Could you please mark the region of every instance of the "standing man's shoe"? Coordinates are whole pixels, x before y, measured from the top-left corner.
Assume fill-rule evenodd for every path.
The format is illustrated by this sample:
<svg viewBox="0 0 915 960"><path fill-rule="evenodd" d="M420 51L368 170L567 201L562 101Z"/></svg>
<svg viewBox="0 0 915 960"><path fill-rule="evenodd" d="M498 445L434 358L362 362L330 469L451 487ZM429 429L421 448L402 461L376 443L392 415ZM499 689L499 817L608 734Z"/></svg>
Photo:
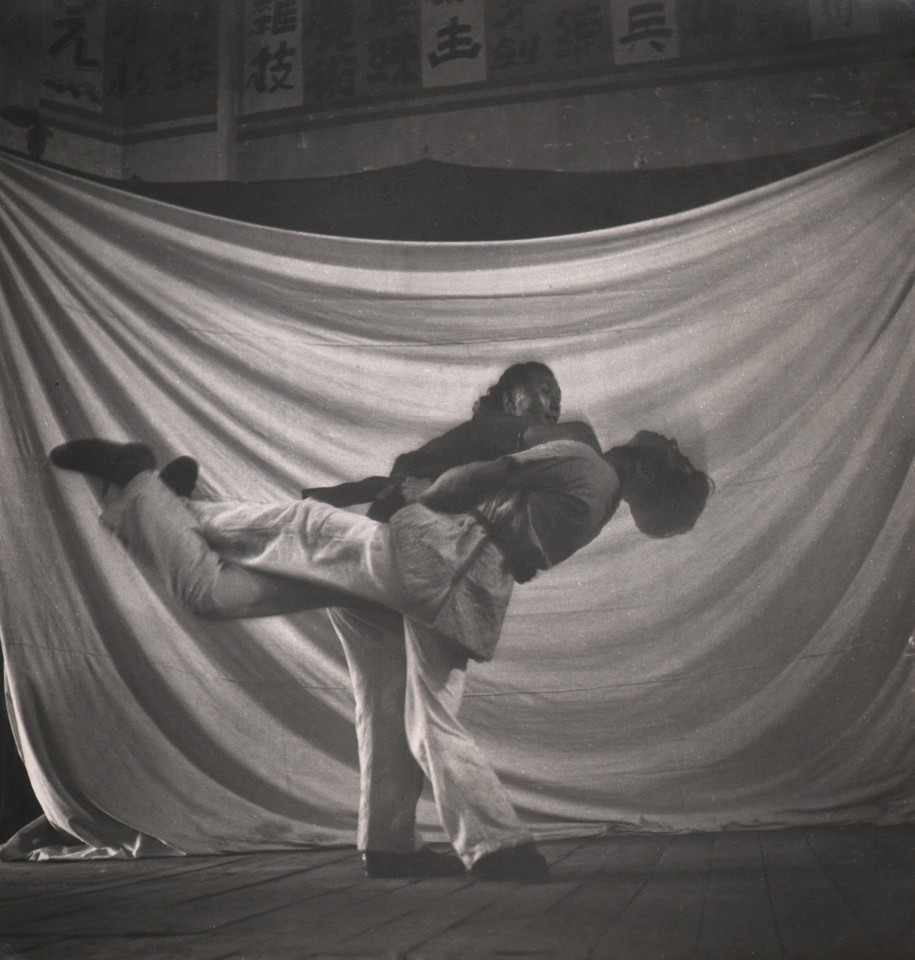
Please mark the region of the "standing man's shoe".
<svg viewBox="0 0 915 960"><path fill-rule="evenodd" d="M497 850L478 859L472 866L470 871L471 875L480 879L498 881L508 881L522 883L541 883L549 880L548 864L532 842L513 847Z"/></svg>

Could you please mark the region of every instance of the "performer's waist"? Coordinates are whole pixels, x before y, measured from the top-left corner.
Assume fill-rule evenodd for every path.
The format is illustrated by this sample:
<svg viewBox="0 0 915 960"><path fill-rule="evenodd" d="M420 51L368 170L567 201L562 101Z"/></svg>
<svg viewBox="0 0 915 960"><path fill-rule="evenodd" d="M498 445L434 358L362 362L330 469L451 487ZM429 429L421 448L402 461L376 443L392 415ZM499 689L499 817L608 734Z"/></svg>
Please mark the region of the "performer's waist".
<svg viewBox="0 0 915 960"><path fill-rule="evenodd" d="M493 522L481 512L475 509L469 512L486 530L491 540L504 557L516 583L530 582L539 570L548 568L549 564L545 559L543 552L535 544L527 542L515 535L513 531L502 528Z"/></svg>

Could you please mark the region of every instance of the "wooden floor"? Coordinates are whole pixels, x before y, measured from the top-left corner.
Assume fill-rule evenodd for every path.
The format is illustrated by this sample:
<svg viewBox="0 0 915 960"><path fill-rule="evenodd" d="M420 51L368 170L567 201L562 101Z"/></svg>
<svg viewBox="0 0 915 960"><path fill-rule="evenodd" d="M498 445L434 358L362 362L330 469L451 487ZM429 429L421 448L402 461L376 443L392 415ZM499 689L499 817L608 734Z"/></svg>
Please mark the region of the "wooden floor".
<svg viewBox="0 0 915 960"><path fill-rule="evenodd" d="M462 878L420 881L367 880L352 849L128 862L0 864L0 959L57 960L155 958L207 960L325 960L498 958L502 960L585 960L677 960L681 958L840 960L915 958L915 826L800 829L673 836L637 835L546 843L541 846L552 865L552 881L541 886L485 882Z"/></svg>

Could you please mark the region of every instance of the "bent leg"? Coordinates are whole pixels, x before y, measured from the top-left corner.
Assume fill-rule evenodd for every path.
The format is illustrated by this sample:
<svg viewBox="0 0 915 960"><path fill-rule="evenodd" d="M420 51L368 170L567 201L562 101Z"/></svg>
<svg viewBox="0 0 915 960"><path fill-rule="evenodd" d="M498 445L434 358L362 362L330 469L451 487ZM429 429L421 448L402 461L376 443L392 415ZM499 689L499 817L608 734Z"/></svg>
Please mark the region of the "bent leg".
<svg viewBox="0 0 915 960"><path fill-rule="evenodd" d="M263 617L355 602L353 596L304 579L294 579L248 569L227 561L206 542L191 511L150 471L138 476L125 486L103 513L102 521L125 545L132 554L162 580L178 600L194 613L212 619Z"/></svg>
<svg viewBox="0 0 915 960"><path fill-rule="evenodd" d="M500 849L513 847L532 841L532 835L515 813L508 794L483 753L457 718L465 686L467 659L460 648L432 630L405 618L407 670L406 725L411 748L431 785L441 822L456 851L468 868L482 856Z"/></svg>
<svg viewBox="0 0 915 960"><path fill-rule="evenodd" d="M406 683L406 661L402 615L386 608L377 607L365 610L333 609L327 613L343 647L354 687L356 728L360 763L360 800L357 845L360 850L409 853L416 849L415 812L423 784L423 774L412 753L406 735L404 710Z"/></svg>

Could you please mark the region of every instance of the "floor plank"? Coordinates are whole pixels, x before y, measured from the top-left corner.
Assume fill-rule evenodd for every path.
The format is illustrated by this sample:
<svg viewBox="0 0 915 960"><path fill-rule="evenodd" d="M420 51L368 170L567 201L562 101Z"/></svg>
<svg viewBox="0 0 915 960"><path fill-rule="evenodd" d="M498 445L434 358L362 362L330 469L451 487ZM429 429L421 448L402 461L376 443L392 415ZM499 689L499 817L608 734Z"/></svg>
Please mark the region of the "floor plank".
<svg viewBox="0 0 915 960"><path fill-rule="evenodd" d="M719 833L714 840L708 889L703 909L697 947L698 956L746 958L761 960L781 957L783 953L776 928L758 834L747 832Z"/></svg>
<svg viewBox="0 0 915 960"><path fill-rule="evenodd" d="M304 863L310 872L327 859L327 854L300 854L294 853L246 858L196 858L170 871L135 879L131 877L131 863L118 863L104 882L89 882L84 890L75 885L51 897L34 898L28 902L4 904L2 929L13 934L55 933L64 932L76 937L98 936L110 932L137 937L167 934L172 935L206 932L227 919L260 913L263 900L273 905L283 888L283 879L300 877ZM331 855L335 860L352 859L352 851L339 851Z"/></svg>
<svg viewBox="0 0 915 960"><path fill-rule="evenodd" d="M382 943L396 955L410 956L411 951L424 955L431 951L430 942L436 939L451 956L455 950L453 932L461 927L478 932L480 928L480 914L496 907L503 915L512 911L512 903L523 902L529 912L532 903L541 899L543 890L551 892L550 900L556 896L556 889L551 890L551 883L534 887L516 883L483 883L471 881L446 892L444 896L429 906L418 916L411 910L406 910L383 924L366 929L359 936L346 938L343 942L348 950L363 951L377 950ZM553 843L546 849L548 861L559 861L581 845L580 841ZM479 956L481 949L479 940L475 940L474 953ZM401 897L409 897L409 891L402 891Z"/></svg>
<svg viewBox="0 0 915 960"><path fill-rule="evenodd" d="M807 833L803 829L759 833L778 937L786 954L791 957L802 957L806 960L861 960L878 957L878 946L823 870L807 841Z"/></svg>
<svg viewBox="0 0 915 960"><path fill-rule="evenodd" d="M670 836L649 836L635 835L592 842L597 863L581 863L579 857L566 864L560 863L554 873L554 881L572 883L569 894L543 914L521 928L500 946L508 954L509 942L512 953L522 957L531 956L560 957L564 960L583 960L591 955L592 950L610 924L640 892L658 861L672 844Z"/></svg>
<svg viewBox="0 0 915 960"><path fill-rule="evenodd" d="M383 880L367 881L362 874L360 862L355 858L350 864L342 864L333 872L327 868L288 884L292 898L286 897L269 911L234 920L230 927L215 931L204 955L207 960L221 955L215 947L229 938L240 955L296 956L294 950L311 952L336 949L342 941L356 937L373 926L380 925L411 911L421 914L434 902L452 890L471 884L470 879L460 878L423 881L409 880Z"/></svg>
<svg viewBox="0 0 915 960"><path fill-rule="evenodd" d="M888 856L869 836L848 828L810 830L806 832L807 842L818 858L824 871L876 944L884 951L901 951L910 939L915 921L915 876Z"/></svg>
<svg viewBox="0 0 915 960"><path fill-rule="evenodd" d="M553 878L545 885L482 882L466 877L431 880L367 880L353 849L125 862L0 864L0 956L5 960L403 960L861 960L915 960L915 827L898 828L861 827L682 835L621 835L543 843Z"/></svg>
<svg viewBox="0 0 915 960"><path fill-rule="evenodd" d="M865 832L871 841L882 850L892 860L904 868L915 868L915 823L890 827L864 826L853 829Z"/></svg>
<svg viewBox="0 0 915 960"><path fill-rule="evenodd" d="M703 907L710 881L711 855L715 837L710 834L688 836L676 836L661 856L642 887L613 922L591 952L590 957L599 960L623 957L633 960L651 960L658 957L686 957L694 954L699 935Z"/></svg>
<svg viewBox="0 0 915 960"><path fill-rule="evenodd" d="M418 960L427 955L446 955L455 959L511 953L515 958L534 948L525 947L525 939L521 931L525 931L542 918L560 909L560 905L576 892L583 881L605 866L614 849L613 844L578 841L564 849L552 844L544 848L551 865L551 882L534 886L508 885L501 897L491 894L485 908L457 923L438 931L427 939L415 945L406 956ZM544 951L544 941L535 935L538 951Z"/></svg>

